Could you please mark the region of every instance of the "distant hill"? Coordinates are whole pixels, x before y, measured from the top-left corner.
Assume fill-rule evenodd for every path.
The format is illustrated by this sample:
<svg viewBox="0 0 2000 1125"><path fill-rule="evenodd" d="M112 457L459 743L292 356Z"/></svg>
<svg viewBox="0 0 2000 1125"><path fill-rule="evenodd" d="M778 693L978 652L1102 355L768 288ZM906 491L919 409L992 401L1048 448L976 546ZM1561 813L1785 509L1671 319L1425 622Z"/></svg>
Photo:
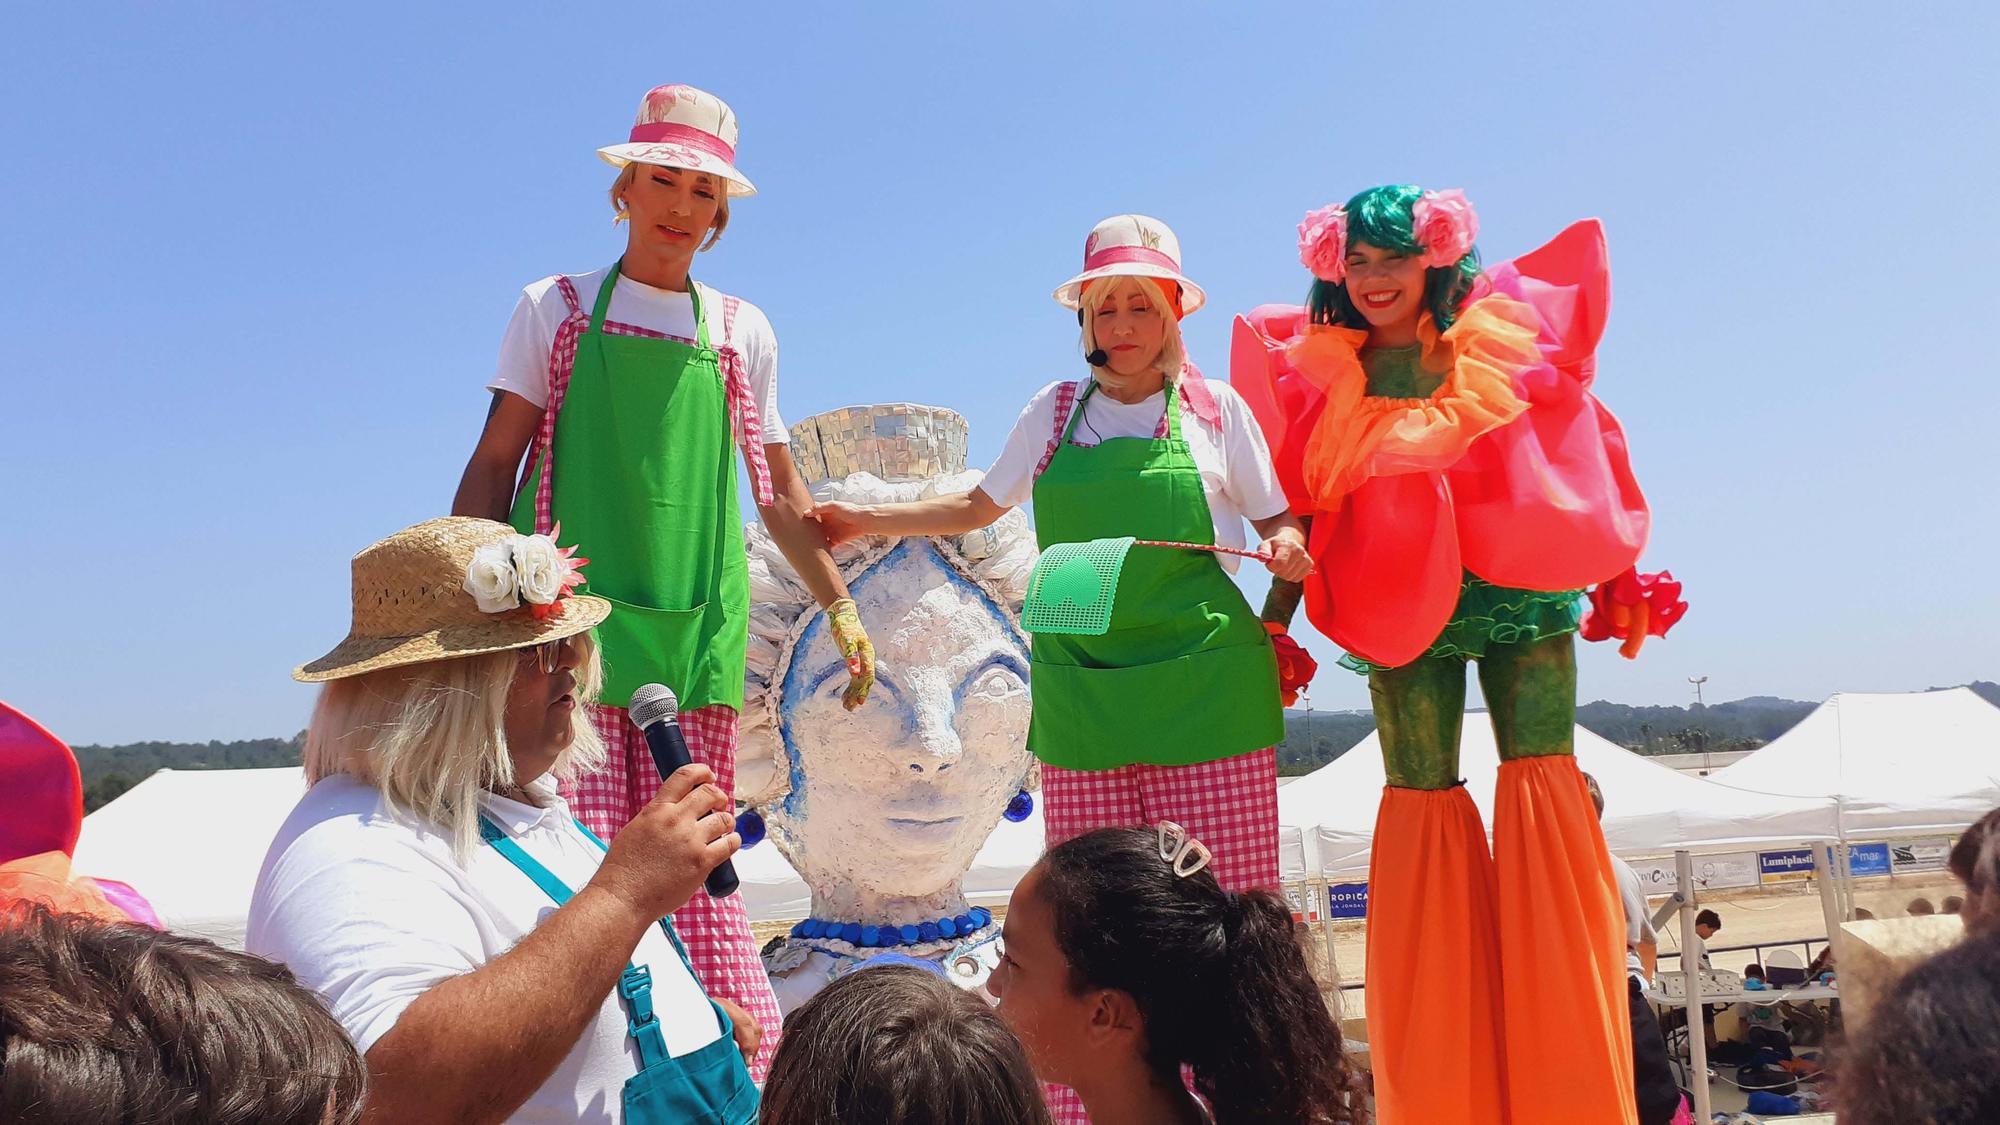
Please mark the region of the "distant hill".
<svg viewBox="0 0 2000 1125"><path fill-rule="evenodd" d="M1644 754L1684 753L1756 749L1787 731L1817 707L1817 703L1758 696L1713 705L1695 706L1634 706L1598 700L1578 706L1578 724L1615 743ZM1312 712L1308 738L1306 711L1289 710L1286 714L1286 740L1278 748L1279 773L1286 775L1303 774L1330 762L1367 736L1375 727L1371 712ZM1966 686L1995 706L2000 706L2000 683L1976 681Z"/></svg>
<svg viewBox="0 0 2000 1125"><path fill-rule="evenodd" d="M245 741L196 743L146 742L114 746L91 745L74 747L85 789L85 808L88 813L117 797L159 769L191 770L261 768L300 765L304 736L303 732L290 739L258 739Z"/></svg>

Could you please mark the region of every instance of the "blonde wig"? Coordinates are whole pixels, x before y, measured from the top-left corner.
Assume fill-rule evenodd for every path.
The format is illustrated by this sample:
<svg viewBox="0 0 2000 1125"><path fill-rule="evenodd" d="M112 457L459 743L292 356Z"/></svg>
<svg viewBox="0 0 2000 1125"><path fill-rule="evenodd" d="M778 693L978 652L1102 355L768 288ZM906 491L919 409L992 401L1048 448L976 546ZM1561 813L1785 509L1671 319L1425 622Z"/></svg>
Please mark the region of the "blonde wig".
<svg viewBox="0 0 2000 1125"><path fill-rule="evenodd" d="M1132 276L1114 276L1095 279L1084 286L1080 299L1080 311L1082 319L1081 350L1087 355L1098 347L1094 326L1097 308L1107 297L1123 295L1127 290L1136 289L1154 302L1155 310L1166 320L1161 351L1154 365L1170 382L1178 378L1186 360L1179 319L1174 315L1166 283L1157 279Z"/></svg>
<svg viewBox="0 0 2000 1125"><path fill-rule="evenodd" d="M441 830L463 863L477 845L478 794L483 790L527 784L536 779L516 779L507 747L505 721L507 701L523 651L517 649L397 667L328 682L323 686L306 735L303 758L308 783L342 773L378 789L392 813ZM581 708L575 713L573 741L558 757L552 775L565 780L601 766L605 756L603 743ZM580 703L595 701L603 679L594 638L587 632L570 639L579 648L576 697Z"/></svg>
<svg viewBox="0 0 2000 1125"><path fill-rule="evenodd" d="M624 194L636 177L640 169L653 166L629 161L620 172L609 190L609 199L614 212L614 223L626 222L630 217L624 201ZM718 192L718 209L708 237L698 249L704 251L710 249L718 242L729 222L730 216L729 196L726 182L711 175L710 179L720 186ZM704 175L708 173L694 173Z"/></svg>

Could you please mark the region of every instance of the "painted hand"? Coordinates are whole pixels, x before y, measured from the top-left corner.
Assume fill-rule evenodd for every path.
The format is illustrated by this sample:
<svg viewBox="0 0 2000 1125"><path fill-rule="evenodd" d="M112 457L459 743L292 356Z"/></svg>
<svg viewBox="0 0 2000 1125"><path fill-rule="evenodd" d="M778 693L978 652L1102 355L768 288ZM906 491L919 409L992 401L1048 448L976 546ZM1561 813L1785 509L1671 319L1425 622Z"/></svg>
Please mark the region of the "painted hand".
<svg viewBox="0 0 2000 1125"><path fill-rule="evenodd" d="M842 598L827 609L827 616L834 639L847 664L851 680L843 694L843 705L849 712L859 708L866 700L875 680L875 651L859 619L858 608L852 598Z"/></svg>
<svg viewBox="0 0 2000 1125"><path fill-rule="evenodd" d="M839 501L829 501L815 504L806 514L819 523L830 548L870 533L867 527L868 515L862 506Z"/></svg>
<svg viewBox="0 0 2000 1125"><path fill-rule="evenodd" d="M1290 582L1300 582L1313 570L1313 563L1302 542L1295 532L1287 530L1261 542L1256 550L1273 557L1266 567L1278 578Z"/></svg>

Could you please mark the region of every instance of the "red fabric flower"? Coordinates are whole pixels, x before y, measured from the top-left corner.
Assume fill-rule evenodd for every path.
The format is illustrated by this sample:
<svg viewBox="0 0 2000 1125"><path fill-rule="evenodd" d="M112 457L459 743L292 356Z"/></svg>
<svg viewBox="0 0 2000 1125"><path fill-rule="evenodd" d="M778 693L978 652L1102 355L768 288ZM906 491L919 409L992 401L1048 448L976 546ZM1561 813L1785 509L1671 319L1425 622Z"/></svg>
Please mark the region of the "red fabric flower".
<svg viewBox="0 0 2000 1125"><path fill-rule="evenodd" d="M1587 641L1622 639L1621 654L1629 658L1635 658L1646 636L1665 636L1687 611L1688 603L1681 599L1682 585L1667 571L1651 574L1641 574L1629 567L1625 572L1597 586L1589 593L1590 609L1580 626L1580 635Z"/></svg>
<svg viewBox="0 0 2000 1125"><path fill-rule="evenodd" d="M1308 686L1318 669L1317 661L1290 636L1285 626L1275 622L1265 622L1264 626L1272 641L1277 658L1282 705L1289 707L1295 704L1302 689Z"/></svg>

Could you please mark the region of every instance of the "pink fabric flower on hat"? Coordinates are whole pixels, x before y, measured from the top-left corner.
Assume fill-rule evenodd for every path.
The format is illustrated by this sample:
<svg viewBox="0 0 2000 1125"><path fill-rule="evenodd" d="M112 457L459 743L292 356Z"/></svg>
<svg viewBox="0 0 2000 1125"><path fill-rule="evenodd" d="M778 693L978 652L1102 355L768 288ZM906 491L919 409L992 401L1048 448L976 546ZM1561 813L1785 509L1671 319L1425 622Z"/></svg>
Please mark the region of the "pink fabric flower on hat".
<svg viewBox="0 0 2000 1125"><path fill-rule="evenodd" d="M1426 191L1412 206L1412 223L1415 240L1424 250L1424 263L1427 268L1444 268L1455 264L1472 249L1478 232L1477 214L1461 189L1451 189L1444 191Z"/></svg>
<svg viewBox="0 0 2000 1125"><path fill-rule="evenodd" d="M1340 205L1329 205L1308 213L1298 227L1300 261L1316 278L1331 283L1344 281L1347 235L1347 214Z"/></svg>

